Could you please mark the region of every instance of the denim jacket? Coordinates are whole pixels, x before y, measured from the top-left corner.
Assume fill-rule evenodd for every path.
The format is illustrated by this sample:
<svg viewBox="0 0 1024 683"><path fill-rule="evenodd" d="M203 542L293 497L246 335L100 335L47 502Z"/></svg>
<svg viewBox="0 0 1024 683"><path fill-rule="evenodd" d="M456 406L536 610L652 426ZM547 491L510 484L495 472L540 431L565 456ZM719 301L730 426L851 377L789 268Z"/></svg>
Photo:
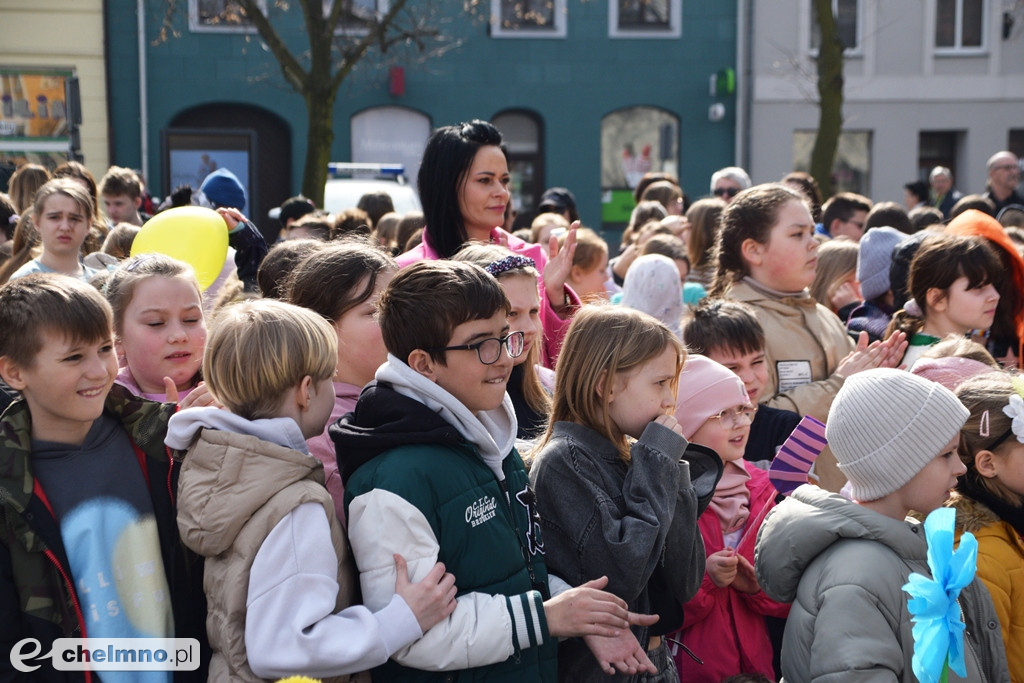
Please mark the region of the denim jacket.
<svg viewBox="0 0 1024 683"><path fill-rule="evenodd" d="M639 440L632 444L630 463L623 461L614 444L590 428L575 423L556 422L549 441L538 455L530 474L537 495L549 571L575 586L604 575L609 579L606 590L626 600L631 611L645 613L676 608L697 594L704 572L705 553L696 520L709 502L722 472L722 463L713 451L688 444L684 438L660 424L649 424ZM559 652L559 678L565 680L591 680L600 669L581 638L564 641ZM673 601L673 605L654 604L650 583L657 570L667 581L667 588L658 601ZM645 647L651 635L649 628L633 627L638 640Z"/></svg>

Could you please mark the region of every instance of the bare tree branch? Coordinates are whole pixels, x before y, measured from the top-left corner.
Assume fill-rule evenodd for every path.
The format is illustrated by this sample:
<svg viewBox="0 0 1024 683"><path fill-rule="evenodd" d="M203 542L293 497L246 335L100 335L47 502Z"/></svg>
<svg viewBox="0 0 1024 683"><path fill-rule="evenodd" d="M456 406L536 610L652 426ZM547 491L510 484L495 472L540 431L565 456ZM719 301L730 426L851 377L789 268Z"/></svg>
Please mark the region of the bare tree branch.
<svg viewBox="0 0 1024 683"><path fill-rule="evenodd" d="M308 77L308 73L303 68L271 24L268 18L254 0L237 0L265 43L279 63L284 78L292 87L301 92Z"/></svg>

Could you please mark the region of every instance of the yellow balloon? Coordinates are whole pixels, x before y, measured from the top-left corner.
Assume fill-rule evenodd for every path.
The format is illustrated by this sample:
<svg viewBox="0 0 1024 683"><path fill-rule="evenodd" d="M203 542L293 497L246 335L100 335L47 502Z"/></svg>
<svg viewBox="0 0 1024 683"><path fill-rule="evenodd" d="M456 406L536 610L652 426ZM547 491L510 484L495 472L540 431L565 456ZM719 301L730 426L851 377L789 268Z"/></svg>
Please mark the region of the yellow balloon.
<svg viewBox="0 0 1024 683"><path fill-rule="evenodd" d="M202 207L188 206L169 209L159 213L144 224L134 240L131 250L131 256L147 253L160 253L190 264L195 271L201 289L205 291L216 279L224 267L228 248L228 229L225 220L215 211Z"/></svg>

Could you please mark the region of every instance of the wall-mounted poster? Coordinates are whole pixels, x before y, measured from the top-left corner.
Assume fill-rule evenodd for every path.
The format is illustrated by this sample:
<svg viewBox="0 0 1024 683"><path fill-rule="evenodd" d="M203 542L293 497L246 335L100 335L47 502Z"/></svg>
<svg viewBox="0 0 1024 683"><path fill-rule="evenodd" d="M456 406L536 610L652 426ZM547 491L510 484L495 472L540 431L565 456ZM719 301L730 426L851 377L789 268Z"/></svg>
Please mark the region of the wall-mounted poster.
<svg viewBox="0 0 1024 683"><path fill-rule="evenodd" d="M0 67L0 137L58 138L67 139L68 133L66 99L66 80L72 75L70 70L54 71Z"/></svg>
<svg viewBox="0 0 1024 683"><path fill-rule="evenodd" d="M231 171L246 189L247 199L246 206L239 209L248 216L249 208L257 204L254 197L255 179L255 132L250 130L180 129L166 129L163 134L163 194L167 195L177 187L187 185L197 191L205 178L214 171L222 168Z"/></svg>
<svg viewBox="0 0 1024 683"><path fill-rule="evenodd" d="M679 120L673 113L658 108L645 106L636 106L618 110L605 115L601 122L601 157L602 221L606 229L613 227L624 227L634 206L633 189L646 172L661 172L679 176Z"/></svg>
<svg viewBox="0 0 1024 683"><path fill-rule="evenodd" d="M71 69L56 69L0 66L0 176L24 163L40 163L51 169L68 160L71 147L71 138L68 124L67 87L74 74Z"/></svg>

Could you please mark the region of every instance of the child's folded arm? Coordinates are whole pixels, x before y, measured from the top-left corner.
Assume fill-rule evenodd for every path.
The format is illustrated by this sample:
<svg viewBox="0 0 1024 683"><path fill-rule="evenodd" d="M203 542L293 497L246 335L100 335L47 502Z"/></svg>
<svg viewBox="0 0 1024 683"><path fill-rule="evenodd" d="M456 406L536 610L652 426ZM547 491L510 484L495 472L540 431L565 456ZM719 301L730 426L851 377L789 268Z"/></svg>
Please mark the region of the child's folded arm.
<svg viewBox="0 0 1024 683"><path fill-rule="evenodd" d="M297 674L330 677L362 671L381 665L396 651L419 638L421 633L415 616L399 595L375 612L361 605L350 606L336 613L338 560L331 539L331 531L323 505L313 502L298 506L277 524L261 545L251 568L248 588L245 633L246 652L250 668L260 677L271 678Z"/></svg>
<svg viewBox="0 0 1024 683"><path fill-rule="evenodd" d="M676 503L671 523L665 540L663 561L667 569L666 575L674 595L680 603L686 602L697 594L705 574L705 560L706 556L703 538L697 525L698 511L698 501L692 485L683 486L683 479L687 484L689 480L688 475L680 478L681 484L678 490ZM679 468L688 470L688 463L679 463Z"/></svg>
<svg viewBox="0 0 1024 683"><path fill-rule="evenodd" d="M501 662L523 648L540 645L547 636L541 593L530 591L518 596L491 595L475 592L459 595L455 612L426 632L422 638L394 654L391 658L405 666L425 670L441 671L466 669ZM348 519L350 543L360 572L360 581L365 604L372 609L387 603L395 591L396 571L393 556L400 553L407 561L410 581L421 581L438 560L439 545L430 524L420 510L396 493L377 488L356 497L350 502Z"/></svg>

